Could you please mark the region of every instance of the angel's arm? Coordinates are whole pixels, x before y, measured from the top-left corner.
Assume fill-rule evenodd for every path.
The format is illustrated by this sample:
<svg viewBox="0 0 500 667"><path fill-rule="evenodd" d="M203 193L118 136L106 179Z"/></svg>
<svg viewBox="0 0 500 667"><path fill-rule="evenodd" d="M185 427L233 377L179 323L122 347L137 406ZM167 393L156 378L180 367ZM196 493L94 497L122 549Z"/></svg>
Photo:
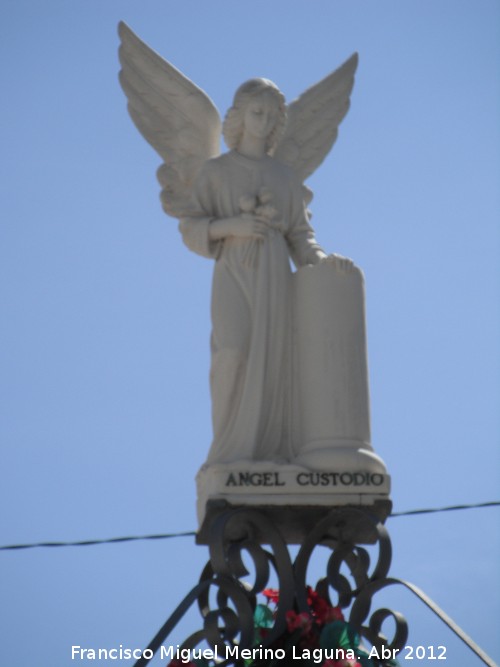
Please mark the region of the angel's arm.
<svg viewBox="0 0 500 667"><path fill-rule="evenodd" d="M192 251L205 257L218 259L224 239L231 237L254 239L263 239L268 233L268 225L256 215L242 214L229 217L218 217L218 208L215 202L215 195L221 182L221 176L214 161L209 161L202 167L194 185L190 202L190 214L181 219L179 229L185 243Z"/></svg>
<svg viewBox="0 0 500 667"><path fill-rule="evenodd" d="M314 265L324 261L333 263L337 269L342 272L348 272L354 269L355 265L351 259L335 253L327 254L315 238L314 232L307 222L303 223L294 228L287 239L292 259L297 268L308 265Z"/></svg>
<svg viewBox="0 0 500 667"><path fill-rule="evenodd" d="M212 237L210 232L212 223L217 219L214 197L213 173L214 167L209 162L200 169L191 192L189 208L189 215L181 216L179 227L184 242L189 249L196 253L205 257L217 259L220 253L221 247L220 241Z"/></svg>
<svg viewBox="0 0 500 667"><path fill-rule="evenodd" d="M293 189L291 200L290 223L290 228L286 236L287 242L292 260L297 268L307 265L316 264L327 256L323 249L316 240L314 231L310 225L301 187L298 182Z"/></svg>
<svg viewBox="0 0 500 667"><path fill-rule="evenodd" d="M292 197L292 209L290 217L291 222L290 229L286 237L292 259L297 268L308 265L314 265L324 261L333 263L337 269L342 272L349 272L355 268L351 259L337 254L327 254L322 247L316 240L314 231L309 223L309 215L306 209L306 203L304 200L304 189L297 184Z"/></svg>

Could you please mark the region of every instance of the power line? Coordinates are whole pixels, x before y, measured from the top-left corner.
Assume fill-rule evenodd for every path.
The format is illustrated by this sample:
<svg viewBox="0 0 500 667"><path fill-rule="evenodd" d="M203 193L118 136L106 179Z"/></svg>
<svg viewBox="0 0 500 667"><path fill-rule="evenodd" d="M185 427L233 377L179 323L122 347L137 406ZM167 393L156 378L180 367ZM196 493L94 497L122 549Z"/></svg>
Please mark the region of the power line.
<svg viewBox="0 0 500 667"><path fill-rule="evenodd" d="M24 544L0 546L0 550L17 550L47 547L51 548L56 547L71 547L92 546L100 544L109 544L139 541L169 539L183 537L191 537L197 534L193 531L184 532L146 535L142 536L131 536L70 542L44 542L28 544ZM438 508L432 508L411 510L403 512L391 513L388 518L436 513L500 506L500 501L491 501L475 504L457 505Z"/></svg>
<svg viewBox="0 0 500 667"><path fill-rule="evenodd" d="M134 536L118 537L106 539L102 539L68 542L42 542L38 543L1 546L0 550L16 550L43 547L68 547L93 546L99 544L104 544L119 543L135 541L156 540L173 538L191 536L195 536L196 532L186 532L163 534L158 534L139 536Z"/></svg>
<svg viewBox="0 0 500 667"><path fill-rule="evenodd" d="M451 511L480 508L496 506L500 506L500 501L490 501L490 502L462 505L456 505L439 508L421 509L413 510L397 513L391 513L390 518L396 517L417 515L422 514L437 513Z"/></svg>

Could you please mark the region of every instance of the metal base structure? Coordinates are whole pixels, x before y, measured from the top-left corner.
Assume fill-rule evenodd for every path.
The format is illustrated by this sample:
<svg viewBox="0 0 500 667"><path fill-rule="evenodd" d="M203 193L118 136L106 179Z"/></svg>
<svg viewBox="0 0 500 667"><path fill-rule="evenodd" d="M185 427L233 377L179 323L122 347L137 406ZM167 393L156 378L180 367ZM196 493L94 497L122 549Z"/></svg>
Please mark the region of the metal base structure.
<svg viewBox="0 0 500 667"><path fill-rule="evenodd" d="M194 605L198 605L202 626L186 639L179 649L192 649L203 646L218 650L219 656L223 655L222 647L239 648L239 652L254 647L254 612L259 594L272 583L279 589L279 600L276 610L274 624L260 644L263 649L272 645L286 630L286 613L291 610L311 614L306 589L309 564L318 547L325 547L330 551L325 576L316 583L316 590L330 602L332 592L336 597L331 604L341 607L350 626L361 636L368 646L376 648L379 655L394 655L394 649L402 650L408 639L408 624L401 614L384 608L371 611L374 596L382 589L397 584L404 586L420 599L489 667L498 667L437 605L413 584L388 577L392 553L389 534L377 515L367 509L350 507L336 508L314 519L308 514L310 529L302 541L295 560L291 560L286 541L263 507L259 510L246 507L225 509L221 507L213 515L211 525L205 529L201 542L208 543L210 558L202 572L199 582L184 599L152 640L133 667L144 667L153 659L183 616ZM382 634L382 626L389 617L393 619L394 634L390 639ZM230 658L216 663L221 667L244 663ZM372 564L369 551L361 545L371 544L377 560ZM374 659L374 664L387 665L386 661Z"/></svg>
<svg viewBox="0 0 500 667"><path fill-rule="evenodd" d="M372 521L367 520L367 513L372 518L384 524L392 509L392 502L386 497L372 500L369 506L356 504L354 499L348 504L338 504L335 518L331 517L332 507L317 505L244 505L249 510L253 510L269 520L287 545L293 544L301 545L306 542L311 532L311 527L329 517L327 533L334 531L337 540L342 536L342 541L359 544L376 543L377 535L373 528ZM213 537L213 530L218 517L232 510L243 510L242 505L235 506L223 500L209 500L206 505L205 518L196 536L196 543L210 545ZM225 528L225 540L237 541L245 537L246 524L242 521L241 528L238 521L233 521ZM252 538L261 544L268 544L269 535L260 528L260 524L254 524ZM352 513L353 509L362 511Z"/></svg>

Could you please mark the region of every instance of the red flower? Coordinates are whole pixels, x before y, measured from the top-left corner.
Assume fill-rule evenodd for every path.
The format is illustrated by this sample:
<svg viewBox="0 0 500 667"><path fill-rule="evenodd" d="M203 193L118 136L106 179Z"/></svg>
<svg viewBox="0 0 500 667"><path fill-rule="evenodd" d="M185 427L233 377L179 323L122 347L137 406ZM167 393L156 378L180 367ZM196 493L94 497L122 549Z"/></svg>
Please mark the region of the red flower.
<svg viewBox="0 0 500 667"><path fill-rule="evenodd" d="M317 620L320 624L325 624L325 617L328 613L331 607L325 599L318 596L313 600L312 609L314 615Z"/></svg>
<svg viewBox="0 0 500 667"><path fill-rule="evenodd" d="M326 599L322 597L315 591L311 587L307 587L307 601L317 622L322 626L335 620L344 620L344 617L340 608L341 607L333 607L328 603Z"/></svg>
<svg viewBox="0 0 500 667"><path fill-rule="evenodd" d="M306 587L307 595L307 603L310 607L314 608L314 605L319 596L317 592L309 586Z"/></svg>
<svg viewBox="0 0 500 667"><path fill-rule="evenodd" d="M293 633L296 629L300 630L302 635L308 634L311 629L312 625L312 620L310 616L305 612L298 614L295 611L291 610L286 613L287 628L288 627L288 632Z"/></svg>
<svg viewBox="0 0 500 667"><path fill-rule="evenodd" d="M267 598L268 602L271 602L277 605L279 600L279 591L275 589L269 588L262 590L262 594Z"/></svg>
<svg viewBox="0 0 500 667"><path fill-rule="evenodd" d="M324 615L321 622L325 625L337 620L346 621L340 607L333 607L329 606Z"/></svg>

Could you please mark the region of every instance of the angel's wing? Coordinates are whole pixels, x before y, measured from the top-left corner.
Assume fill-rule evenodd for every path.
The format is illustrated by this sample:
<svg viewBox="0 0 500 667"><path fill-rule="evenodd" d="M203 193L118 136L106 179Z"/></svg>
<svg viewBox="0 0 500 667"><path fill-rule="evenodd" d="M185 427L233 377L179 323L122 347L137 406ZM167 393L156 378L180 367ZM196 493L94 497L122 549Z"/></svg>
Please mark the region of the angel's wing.
<svg viewBox="0 0 500 667"><path fill-rule="evenodd" d="M288 106L288 117L285 132L274 153L275 158L295 169L303 181L321 164L333 145L338 135L338 126L348 111L350 103L350 95L354 82L354 75L359 61L356 52L338 69L310 88Z"/></svg>
<svg viewBox="0 0 500 667"><path fill-rule="evenodd" d="M165 161L156 174L163 189L161 195L163 207L167 214L180 218L188 209L191 186L199 168L204 161L220 153L221 120L217 109L206 93L151 49L134 34L126 24L119 22L119 33L121 40L119 55L122 68L120 72L120 83L128 99L128 109L133 121L143 136Z"/></svg>

